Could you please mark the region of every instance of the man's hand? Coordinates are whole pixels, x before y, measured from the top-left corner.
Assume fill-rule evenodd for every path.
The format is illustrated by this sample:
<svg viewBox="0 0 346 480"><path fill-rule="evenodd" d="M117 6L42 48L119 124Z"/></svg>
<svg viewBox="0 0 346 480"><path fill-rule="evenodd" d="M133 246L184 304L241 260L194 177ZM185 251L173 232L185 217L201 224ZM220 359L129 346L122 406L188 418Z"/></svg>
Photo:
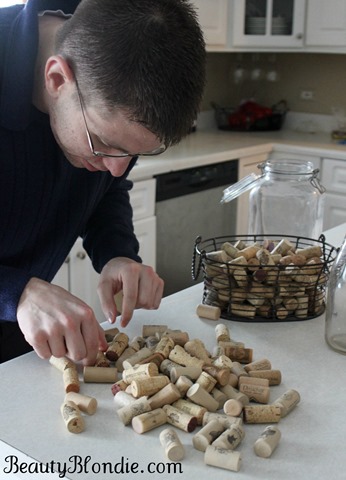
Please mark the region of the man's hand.
<svg viewBox="0 0 346 480"><path fill-rule="evenodd" d="M76 362L81 361L85 366L94 364L98 350L107 350L107 344L103 330L97 321L92 309L88 305L59 286L53 285L37 278L32 278L25 287L19 302L17 312L18 323L27 341L41 358L48 358L52 355L59 357L66 356Z"/></svg>
<svg viewBox="0 0 346 480"><path fill-rule="evenodd" d="M105 265L101 273L98 288L98 292L102 309L108 319L113 323L118 313L116 307L114 299L115 294L122 290L123 296L121 326L125 327L131 319L135 308L156 309L159 307L163 292L164 282L155 272L152 267L147 266L134 261L128 258L119 257L111 260Z"/></svg>

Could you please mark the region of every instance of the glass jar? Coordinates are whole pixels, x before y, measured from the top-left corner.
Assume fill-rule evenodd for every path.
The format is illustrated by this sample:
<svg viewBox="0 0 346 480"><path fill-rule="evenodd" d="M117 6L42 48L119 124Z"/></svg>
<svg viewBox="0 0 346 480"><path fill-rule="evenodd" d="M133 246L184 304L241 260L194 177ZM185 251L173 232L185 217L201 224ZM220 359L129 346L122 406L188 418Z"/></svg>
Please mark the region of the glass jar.
<svg viewBox="0 0 346 480"><path fill-rule="evenodd" d="M343 244L331 269L328 288L326 304L325 325L325 338L328 345L334 350L342 354L346 354L346 235Z"/></svg>
<svg viewBox="0 0 346 480"><path fill-rule="evenodd" d="M248 234L255 235L268 235L272 234L291 235L318 239L323 230L324 188L320 183L317 177L319 170L314 168L312 162L285 159L267 161L257 166L261 171L261 175L250 174L239 182L225 190L221 202L228 202L246 191L250 190L249 205L249 215Z"/></svg>

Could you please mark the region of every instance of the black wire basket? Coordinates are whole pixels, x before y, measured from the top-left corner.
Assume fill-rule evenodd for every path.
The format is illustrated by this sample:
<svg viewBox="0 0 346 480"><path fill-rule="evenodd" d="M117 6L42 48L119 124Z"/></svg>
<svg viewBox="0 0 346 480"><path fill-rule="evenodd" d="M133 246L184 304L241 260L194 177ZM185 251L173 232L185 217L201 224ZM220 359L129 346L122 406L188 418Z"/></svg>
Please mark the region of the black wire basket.
<svg viewBox="0 0 346 480"><path fill-rule="evenodd" d="M335 259L338 250L326 242L323 234L318 240L302 237L274 234L272 235L253 235L217 237L202 241L202 237L198 236L195 241L192 262L192 279L197 280L202 269L204 283L202 303L220 307L221 317L226 319L249 322L300 321L314 318L324 313L327 284L331 265Z"/></svg>

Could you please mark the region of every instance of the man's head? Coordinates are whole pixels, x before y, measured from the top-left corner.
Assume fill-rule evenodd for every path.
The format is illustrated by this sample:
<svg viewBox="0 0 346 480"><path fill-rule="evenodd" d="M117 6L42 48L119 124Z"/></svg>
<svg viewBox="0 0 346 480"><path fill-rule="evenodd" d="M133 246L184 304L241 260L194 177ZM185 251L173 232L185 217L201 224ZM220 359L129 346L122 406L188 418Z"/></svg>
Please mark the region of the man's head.
<svg viewBox="0 0 346 480"><path fill-rule="evenodd" d="M205 48L202 34L193 9L185 0L82 0L72 18L66 22L58 32L55 53L66 60L78 82L85 106L95 109L97 104L102 106L111 114L116 108L125 113L129 120L140 124L152 133L167 146L177 143L188 131L197 114L202 96L205 82Z"/></svg>

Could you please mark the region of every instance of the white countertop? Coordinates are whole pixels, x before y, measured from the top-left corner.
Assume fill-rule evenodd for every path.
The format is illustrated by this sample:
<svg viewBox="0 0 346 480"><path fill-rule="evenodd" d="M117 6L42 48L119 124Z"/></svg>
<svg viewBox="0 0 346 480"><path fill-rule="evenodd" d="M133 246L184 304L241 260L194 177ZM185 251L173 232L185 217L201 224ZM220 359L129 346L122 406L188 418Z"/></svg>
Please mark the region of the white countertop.
<svg viewBox="0 0 346 480"><path fill-rule="evenodd" d="M223 131L215 129L201 130L189 134L180 144L170 148L163 154L157 157L140 157L136 166L132 171L130 177L134 181L148 178L163 173L235 159L263 153L270 153L274 148L289 152L297 146L304 154L346 160L346 145L342 145L331 139L330 133L303 133L290 130L285 130L266 132L239 132Z"/></svg>
<svg viewBox="0 0 346 480"><path fill-rule="evenodd" d="M328 478L344 480L346 468L345 441L345 420L346 388L345 375L346 357L330 350L324 340L324 318L322 316L308 321L267 323L250 323L222 320L229 328L233 339L243 342L254 351L254 360L266 357L271 361L272 367L282 371L282 384L271 388L270 402L292 387L301 393L301 402L290 414L278 423L282 438L277 449L270 459L258 458L253 451L253 444L266 425L245 425L246 436L239 448L242 454L242 466L238 473L203 465L203 453L192 448L192 434L177 431L186 449L186 457L181 463L182 473L175 473L174 478L185 480L207 480L212 476L214 480L223 480L232 476L247 480L324 480ZM161 480L168 475L147 473L147 467L152 461L160 468L169 468L158 437L164 426L142 435L135 433L130 426L125 427L117 417L109 385L93 384L81 384L81 393L97 397L99 407L94 416L86 417L86 430L78 435L67 433L59 409L64 397L61 372L31 353L0 365L1 385L0 435L0 457L0 479L24 479L59 478L54 476L24 473L15 475L5 474L3 468L9 464L4 460L10 452L30 463L28 455L42 464L61 461L71 466L70 457L79 455L84 463L91 456L88 466L102 462L119 463L123 456L127 464L139 463L140 473L132 474L68 473L67 477L73 480L108 480L116 478L149 480ZM198 318L195 312L196 305L201 302L203 287L200 283L181 292L165 298L157 311L137 310L126 332L130 337L141 334L142 324L162 324L189 332L190 338L200 338L210 350L215 344L215 326L217 322ZM325 233L327 242L339 247L346 232L346 224ZM12 452L8 444L19 450Z"/></svg>

